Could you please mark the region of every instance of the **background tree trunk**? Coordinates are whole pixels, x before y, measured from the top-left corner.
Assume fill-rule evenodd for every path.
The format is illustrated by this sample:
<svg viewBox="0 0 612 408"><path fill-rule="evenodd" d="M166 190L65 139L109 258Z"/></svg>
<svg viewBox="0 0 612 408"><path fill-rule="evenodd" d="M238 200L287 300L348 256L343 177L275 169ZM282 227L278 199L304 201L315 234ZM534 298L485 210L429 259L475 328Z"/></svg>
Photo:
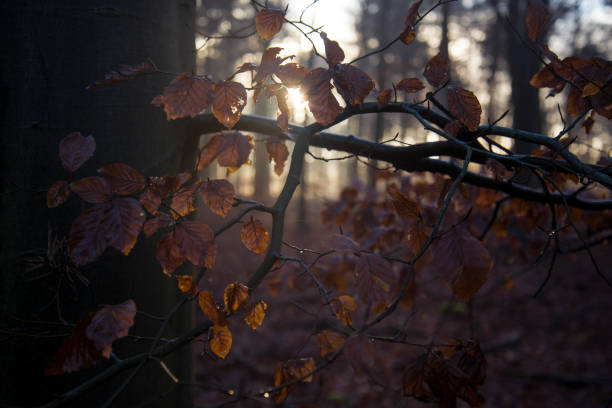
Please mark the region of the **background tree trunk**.
<svg viewBox="0 0 612 408"><path fill-rule="evenodd" d="M193 24L195 3L187 0L134 2L83 0L30 1L10 0L2 3L0 17L3 42L0 67L2 142L2 265L0 291L2 302L1 402L31 406L42 403L80 383L108 365L105 360L97 367L78 374L44 377L43 371L70 330L67 326L39 323L65 321L74 323L103 304L115 304L133 297L140 310L156 315L166 315L178 294L175 282L165 277L153 255L154 243L139 241L129 258L109 250L99 260L80 269L90 282L87 286L73 276L67 276L47 267L28 272L23 264L32 253L46 253L48 235L61 238L67 235L68 227L82 209L78 199L72 197L64 207L48 210L45 205L45 193L54 181L72 177L62 169L58 156L58 142L74 130L95 137L97 147L94 156L73 177L93 175L96 169L108 163L125 162L146 176L177 172L192 165L198 135L180 121L167 122L163 110L149 106L149 102L169 83L171 77L158 74L87 91L87 85L122 64L133 65L150 59L162 70L179 73L193 70ZM135 406L169 389L173 383L158 365L150 362L119 397L116 406ZM191 353L187 350L165 362L181 381L191 382ZM73 406L100 406L124 378L119 378L77 402ZM191 388L175 387L158 406L190 406ZM143 336L153 336L160 322L138 314L134 331ZM149 345L124 338L114 350L120 359ZM184 309L180 317L171 322L173 332L191 322L192 312Z"/></svg>

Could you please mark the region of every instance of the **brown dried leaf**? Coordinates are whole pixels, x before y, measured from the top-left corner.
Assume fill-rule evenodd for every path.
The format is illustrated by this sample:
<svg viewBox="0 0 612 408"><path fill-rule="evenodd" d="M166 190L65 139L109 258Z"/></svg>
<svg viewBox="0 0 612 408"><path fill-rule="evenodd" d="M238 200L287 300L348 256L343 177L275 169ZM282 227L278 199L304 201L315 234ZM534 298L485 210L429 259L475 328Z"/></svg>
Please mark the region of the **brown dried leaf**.
<svg viewBox="0 0 612 408"><path fill-rule="evenodd" d="M158 195L149 188L144 191L139 197L139 201L148 212L154 215L157 214L157 210L161 204L162 201L159 195Z"/></svg>
<svg viewBox="0 0 612 408"><path fill-rule="evenodd" d="M59 155L63 167L67 170L73 172L77 170L82 164L92 156L96 148L96 144L93 136L83 137L80 132L73 132L62 139L59 145Z"/></svg>
<svg viewBox="0 0 612 408"><path fill-rule="evenodd" d="M249 291L248 287L241 283L236 282L231 284L230 284L225 288L224 295L224 302L225 310L227 314L231 314L238 310L242 306L248 301L249 295Z"/></svg>
<svg viewBox="0 0 612 408"><path fill-rule="evenodd" d="M63 180L56 182L51 186L47 192L46 197L46 204L48 208L53 208L57 207L65 202L69 197L71 193L71 190L68 182Z"/></svg>
<svg viewBox="0 0 612 408"><path fill-rule="evenodd" d="M71 183L70 184L70 189L84 200L91 203L102 203L111 200L112 194L110 184L102 177L93 176L83 178Z"/></svg>
<svg viewBox="0 0 612 408"><path fill-rule="evenodd" d="M390 184L387 189L388 194L392 197L392 203L397 215L401 218L410 220L411 219L417 219L421 217L420 210L420 206L415 202L398 190L397 186L394 184Z"/></svg>
<svg viewBox="0 0 612 408"><path fill-rule="evenodd" d="M208 78L194 75L185 72L180 74L172 81L168 87L164 88L164 93L155 97L150 103L160 108L163 104L168 120L186 117L194 117L199 114L209 106L213 100L213 86L211 82Z"/></svg>
<svg viewBox="0 0 612 408"><path fill-rule="evenodd" d="M275 74L281 81L286 87L292 88L296 88L301 86L302 82L306 76L309 72L308 68L297 63L288 63L279 66L275 73Z"/></svg>
<svg viewBox="0 0 612 408"><path fill-rule="evenodd" d="M216 252L216 245L214 241L214 235L211 229L205 224L193 221L183 221L175 226L174 231L176 244L185 258L193 264L197 266L205 266L208 268L212 268L214 264Z"/></svg>
<svg viewBox="0 0 612 408"><path fill-rule="evenodd" d="M455 227L443 235L437 242L434 251L434 258L441 276L448 281L454 294L461 299L468 300L473 296L488 279L488 273L492 267L492 261L488 251L479 240L475 239L465 228Z"/></svg>
<svg viewBox="0 0 612 408"><path fill-rule="evenodd" d="M114 163L98 169L98 171L109 183L113 194L124 195L129 195L139 193L145 186L145 181L143 176L137 171L130 166L122 163Z"/></svg>
<svg viewBox="0 0 612 408"><path fill-rule="evenodd" d="M325 49L325 53L330 67L332 67L340 63L345 59L345 55L342 49L336 41L331 40L327 38L327 34L325 32L321 32L320 35L324 42Z"/></svg>
<svg viewBox="0 0 612 408"><path fill-rule="evenodd" d="M261 39L265 40L273 36L279 32L282 26L284 19L284 13L282 10L269 8L264 8L258 12L255 18L255 22L257 31Z"/></svg>
<svg viewBox="0 0 612 408"><path fill-rule="evenodd" d="M449 64L448 60L441 55L442 54L438 54L430 59L426 65L423 75L427 80L433 87L437 88L441 86L447 81L448 77Z"/></svg>
<svg viewBox="0 0 612 408"><path fill-rule="evenodd" d="M175 229L169 231L158 241L156 254L156 258L162 267L163 273L169 276L180 266L183 264L185 258L181 249L176 242L175 237Z"/></svg>
<svg viewBox="0 0 612 408"><path fill-rule="evenodd" d="M228 355L231 349L232 341L232 335L229 329L226 325L222 326L214 325L213 328L213 336L210 340L210 348L213 353L219 357L223 359Z"/></svg>
<svg viewBox="0 0 612 408"><path fill-rule="evenodd" d="M280 58L278 55L283 48L277 47L272 47L265 50L263 54L256 74L254 78L254 82L261 82L265 80L268 76L274 74L278 69L280 64L289 57Z"/></svg>
<svg viewBox="0 0 612 408"><path fill-rule="evenodd" d="M330 83L331 75L329 71L323 68L316 68L309 73L303 81L301 90L302 94L306 96L309 102L309 108L317 121L325 126L330 125L342 111L342 109L331 91L333 86Z"/></svg>
<svg viewBox="0 0 612 408"><path fill-rule="evenodd" d="M265 301L261 300L248 312L244 319L247 324L250 325L253 330L262 325L265 314L265 310L267 309L267 305Z"/></svg>
<svg viewBox="0 0 612 408"><path fill-rule="evenodd" d="M276 138L269 138L266 144L266 149L268 153L270 162L274 161L275 165L274 167L274 171L276 175L281 176L284 169L285 163L289 156L289 151L286 145L284 140Z"/></svg>
<svg viewBox="0 0 612 408"><path fill-rule="evenodd" d="M470 91L457 86L448 86L447 93L449 104L449 111L470 130L475 131L480 122L482 110L479 102L476 96Z"/></svg>
<svg viewBox="0 0 612 408"><path fill-rule="evenodd" d="M222 138L217 149L217 161L220 166L234 168L238 168L249 161L248 159L253 148L253 137L239 132L226 132L222 134Z"/></svg>
<svg viewBox="0 0 612 408"><path fill-rule="evenodd" d="M195 211L194 200L195 200L194 193L198 190L199 186L199 182L183 188L177 192L176 192L171 201L170 206L173 211L171 212L172 216L176 219L183 217Z"/></svg>
<svg viewBox="0 0 612 408"><path fill-rule="evenodd" d="M338 333L332 331L324 330L317 335L318 341L318 345L320 349L321 356L324 357L338 350L344 343L344 337Z"/></svg>
<svg viewBox="0 0 612 408"><path fill-rule="evenodd" d="M344 324L348 326L352 326L352 318L351 313L356 311L357 306L355 300L351 297L346 295L342 295L337 299L332 299L331 303L337 318Z"/></svg>
<svg viewBox="0 0 612 408"><path fill-rule="evenodd" d="M134 301L130 299L120 304L114 305L107 305L95 313L85 332L86 337L93 341L96 346L101 352L103 357L109 359L112 351L112 343L118 339L127 336L129 330L133 325L136 312L136 305Z"/></svg>
<svg viewBox="0 0 612 408"><path fill-rule="evenodd" d="M165 213L160 213L159 215L153 218L148 220L144 223L143 230L147 238L153 235L159 228L163 228L168 227L174 225L174 219Z"/></svg>
<svg viewBox="0 0 612 408"><path fill-rule="evenodd" d="M155 72L155 68L148 62L142 62L142 63L135 65L130 66L126 65L121 66L118 70L111 71L105 75L104 79L95 81L91 84L86 87L86 89L90 89L123 81L131 79L139 75L144 73Z"/></svg>
<svg viewBox="0 0 612 408"><path fill-rule="evenodd" d="M224 314L218 309L213 297L212 293L208 291L200 291L198 295L198 302L201 309L205 316L206 316L213 322L215 326L227 326L228 322Z"/></svg>
<svg viewBox="0 0 612 408"><path fill-rule="evenodd" d="M142 207L138 201L132 198L116 198L114 200L96 205L83 212L72 224L69 235L69 249L72 259L76 266L82 266L88 263L104 252L108 246L112 246L126 255L130 252L136 241L145 219Z"/></svg>
<svg viewBox="0 0 612 408"><path fill-rule="evenodd" d="M234 200L234 195L235 193L233 185L228 181L224 179L220 179L218 180L211 180L202 183L198 189L198 193L204 202L209 208L213 212L223 217L226 217L232 207Z"/></svg>
<svg viewBox="0 0 612 408"><path fill-rule="evenodd" d="M232 81L225 81L217 83L214 87L214 97L212 105L212 110L214 115L221 124L230 129L237 123L246 104L247 100L246 90L242 84Z"/></svg>
<svg viewBox="0 0 612 408"><path fill-rule="evenodd" d="M533 42L537 42L539 38L549 22L550 16L548 9L541 0L530 0L526 12L526 25L528 36Z"/></svg>
<svg viewBox="0 0 612 408"><path fill-rule="evenodd" d="M380 108L383 108L388 105L391 99L392 93L392 89L388 88L379 93L377 97L377 101Z"/></svg>
<svg viewBox="0 0 612 408"><path fill-rule="evenodd" d="M346 64L338 64L334 66L333 74L333 78L335 86L347 105L362 105L364 100L370 93L374 87L374 82L368 75L368 74L356 67Z"/></svg>
<svg viewBox="0 0 612 408"><path fill-rule="evenodd" d="M406 91L408 93L415 93L425 88L425 86L422 81L417 78L403 78L397 85L396 83L396 88Z"/></svg>
<svg viewBox="0 0 612 408"><path fill-rule="evenodd" d="M258 254L264 253L267 249L269 240L269 236L262 222L255 218L251 218L250 221L245 223L241 230L241 239L246 248L252 252Z"/></svg>
<svg viewBox="0 0 612 408"><path fill-rule="evenodd" d="M177 275L176 277L179 290L184 293L188 293L192 295L196 294L197 293L197 289L194 284L193 277L189 275Z"/></svg>

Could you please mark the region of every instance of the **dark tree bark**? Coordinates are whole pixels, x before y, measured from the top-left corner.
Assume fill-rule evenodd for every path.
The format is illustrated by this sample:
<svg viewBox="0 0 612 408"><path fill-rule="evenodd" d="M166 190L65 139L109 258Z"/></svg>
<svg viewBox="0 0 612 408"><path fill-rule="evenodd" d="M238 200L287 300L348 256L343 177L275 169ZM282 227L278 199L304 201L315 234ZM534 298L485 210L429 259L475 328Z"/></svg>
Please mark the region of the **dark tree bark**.
<svg viewBox="0 0 612 408"><path fill-rule="evenodd" d="M24 266L31 254L46 253L48 237L65 238L69 224L81 212L81 205L74 196L64 207L48 210L45 205L45 192L54 181L72 177L60 167L57 144L68 133L78 131L95 137L97 147L94 156L72 178L91 175L103 164L125 161L146 176L173 173L191 165L199 135L180 121L167 122L163 111L148 104L172 78L164 75L147 76L128 82L85 91L87 85L122 64L135 64L151 59L161 69L175 73L193 70L193 22L195 5L189 0L135 2L82 0L31 1L11 0L2 3L0 14L2 41L0 84L2 140L2 262L0 296L2 304L1 403L24 405L40 404L89 378L96 369L85 370L83 374L43 377L43 371L70 330L69 326L39 323L65 321L74 323L103 304L115 304L133 297L141 311L164 316L176 301L178 291L174 281L165 277L153 256L154 245L139 241L129 258L109 250L96 262L80 271L90 280L87 286L74 277L46 267L28 272ZM118 397L117 406L133 406L156 396L170 388L173 383L156 362L152 360ZM76 402L74 406L100 406L126 377L113 381ZM191 353L185 348L185 353L165 362L181 381L191 382ZM158 406L186 406L190 400L190 388L176 386ZM135 327L142 336L153 336L160 322L137 314ZM119 359L137 347L148 347L123 338L115 349ZM170 330L191 323L192 313L184 309L180 317L172 321Z"/></svg>

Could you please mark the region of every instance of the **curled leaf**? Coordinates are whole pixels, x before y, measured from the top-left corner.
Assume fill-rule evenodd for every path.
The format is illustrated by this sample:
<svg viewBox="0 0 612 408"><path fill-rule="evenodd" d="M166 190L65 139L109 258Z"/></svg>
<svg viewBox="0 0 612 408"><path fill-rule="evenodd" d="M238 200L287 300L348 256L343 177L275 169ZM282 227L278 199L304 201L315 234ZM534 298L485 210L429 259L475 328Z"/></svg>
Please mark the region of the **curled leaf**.
<svg viewBox="0 0 612 408"><path fill-rule="evenodd" d="M433 87L437 88L441 86L447 81L448 77L449 64L448 60L441 55L442 54L438 54L431 58L426 65L423 75L427 80Z"/></svg>
<svg viewBox="0 0 612 408"><path fill-rule="evenodd" d="M449 86L447 92L450 112L470 130L475 131L480 122L482 110L481 106L476 96L470 91L457 86Z"/></svg>
<svg viewBox="0 0 612 408"><path fill-rule="evenodd" d="M139 75L144 73L155 72L155 68L151 64L147 62L143 62L136 65L122 65L119 69L108 72L102 80L96 80L91 84L86 87L86 89L89 89L111 84L131 79Z"/></svg>
<svg viewBox="0 0 612 408"><path fill-rule="evenodd" d="M200 291L198 294L198 302L201 309L204 314L213 322L215 326L226 326L228 323L226 318L224 314L218 309L213 297L212 293L208 291Z"/></svg>
<svg viewBox="0 0 612 408"><path fill-rule="evenodd" d="M329 354L333 353L341 347L344 343L344 337L338 333L333 331L323 330L322 332L318 333L317 337L321 355L323 358Z"/></svg>
<svg viewBox="0 0 612 408"><path fill-rule="evenodd" d="M57 207L65 202L69 197L71 193L70 187L67 181L58 181L51 186L47 192L46 197L46 203L48 208L53 208Z"/></svg>
<svg viewBox="0 0 612 408"><path fill-rule="evenodd" d="M325 49L325 53L330 67L332 67L340 63L344 60L345 56L344 52L337 42L332 40L328 39L326 32L321 32L320 35L324 42Z"/></svg>
<svg viewBox="0 0 612 408"><path fill-rule="evenodd" d="M222 326L214 325L213 328L213 335L210 341L210 348L213 353L219 357L223 359L228 355L231 349L232 341L232 334L227 326Z"/></svg>
<svg viewBox="0 0 612 408"><path fill-rule="evenodd" d="M262 323L265 316L265 310L267 309L267 305L265 301L261 300L248 312L244 319L247 324L250 325L253 330L256 330Z"/></svg>
<svg viewBox="0 0 612 408"><path fill-rule="evenodd" d="M248 287L238 282L230 284L225 288L224 295L224 299L225 311L230 314L236 311L247 302L249 295L248 291Z"/></svg>

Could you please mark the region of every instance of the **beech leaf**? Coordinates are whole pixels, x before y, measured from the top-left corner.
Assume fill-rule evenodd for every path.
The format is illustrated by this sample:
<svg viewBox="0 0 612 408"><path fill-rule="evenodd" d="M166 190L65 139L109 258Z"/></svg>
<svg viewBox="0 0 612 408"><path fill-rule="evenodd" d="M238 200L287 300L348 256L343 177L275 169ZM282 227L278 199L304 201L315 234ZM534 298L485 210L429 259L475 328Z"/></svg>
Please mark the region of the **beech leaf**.
<svg viewBox="0 0 612 408"><path fill-rule="evenodd" d="M284 13L282 10L269 8L264 8L259 11L255 18L255 23L257 31L261 39L265 40L273 36L279 32L282 26L284 19Z"/></svg>
<svg viewBox="0 0 612 408"><path fill-rule="evenodd" d="M214 87L214 97L212 107L213 113L217 120L227 128L230 129L237 123L246 104L247 98L246 90L242 84L232 81L218 82Z"/></svg>
<svg viewBox="0 0 612 408"><path fill-rule="evenodd" d="M265 314L265 310L267 309L267 305L265 301L261 300L254 306L251 309L247 314L244 319L247 324L250 325L253 330L262 325Z"/></svg>
<svg viewBox="0 0 612 408"><path fill-rule="evenodd" d="M325 53L330 67L332 67L340 63L344 60L345 56L344 52L337 42L332 40L328 39L326 32L321 32L320 35L324 42L325 49Z"/></svg>
<svg viewBox="0 0 612 408"><path fill-rule="evenodd" d="M204 314L213 322L215 326L225 326L228 324L227 320L225 316L217 307L213 297L212 293L208 291L200 291L198 295L198 302L201 309Z"/></svg>
<svg viewBox="0 0 612 408"><path fill-rule="evenodd" d="M425 88L424 84L417 78L403 78L400 82L396 84L397 89L405 90L407 93L415 93Z"/></svg>
<svg viewBox="0 0 612 408"><path fill-rule="evenodd" d="M330 83L331 75L328 70L321 68L317 68L309 72L303 81L301 90L308 100L310 110L317 121L325 126L330 125L342 111L341 107L331 91L333 86Z"/></svg>
<svg viewBox="0 0 612 408"><path fill-rule="evenodd" d="M143 62L136 65L122 65L119 69L108 72L102 80L96 80L91 84L86 87L86 89L89 89L111 84L131 79L139 75L144 73L155 72L155 68L151 64L147 62Z"/></svg>
<svg viewBox="0 0 612 408"><path fill-rule="evenodd" d="M365 72L354 66L345 64L337 64L334 68L333 77L334 83L338 91L348 105L362 105L364 100L370 93L374 87L374 81Z"/></svg>
<svg viewBox="0 0 612 408"><path fill-rule="evenodd" d="M527 7L526 18L526 25L528 36L533 42L537 42L539 38L549 22L550 16L548 9L541 0L530 0Z"/></svg>
<svg viewBox="0 0 612 408"><path fill-rule="evenodd" d="M269 138L266 144L266 149L268 153L270 162L274 161L274 171L277 176L281 176L284 169L285 163L289 156L289 151L286 145L284 140L276 138Z"/></svg>
<svg viewBox="0 0 612 408"><path fill-rule="evenodd" d="M457 86L448 86L447 93L450 112L470 130L475 131L480 122L482 110L479 102L476 96L470 91Z"/></svg>
<svg viewBox="0 0 612 408"><path fill-rule="evenodd" d="M62 139L59 145L59 155L63 167L67 170L73 172L77 170L86 161L92 156L96 148L96 144L93 136L83 137L80 132L75 132L68 135Z"/></svg>
<svg viewBox="0 0 612 408"><path fill-rule="evenodd" d="M265 252L268 246L269 236L262 222L255 218L251 218L250 221L246 222L241 229L241 239L246 248L252 252L257 254L261 254Z"/></svg>
<svg viewBox="0 0 612 408"><path fill-rule="evenodd" d="M235 193L233 185L228 181L224 179L217 180L204 181L199 187L197 191L201 198L211 211L223 217L226 217L232 207L234 200L234 195Z"/></svg>
<svg viewBox="0 0 612 408"><path fill-rule="evenodd" d="M440 54L433 57L427 62L423 75L427 80L433 87L437 88L441 86L447 81L448 77L449 61Z"/></svg>
<svg viewBox="0 0 612 408"><path fill-rule="evenodd" d="M232 341L232 335L229 329L226 325L222 326L214 325L213 328L213 335L210 341L210 347L212 352L219 357L223 359L228 355L231 349Z"/></svg>
<svg viewBox="0 0 612 408"><path fill-rule="evenodd" d="M164 88L164 94L155 97L150 104L159 107L164 106L164 110L169 120L186 117L194 117L199 114L209 106L213 100L213 86L210 80L204 77L192 75L189 73L181 73L172 81L168 87Z"/></svg>
<svg viewBox="0 0 612 408"><path fill-rule="evenodd" d="M70 189L84 200L90 203L101 203L109 201L112 197L112 194L110 184L103 178L95 176L83 178L71 183L70 184Z"/></svg>
<svg viewBox="0 0 612 408"><path fill-rule="evenodd" d="M241 307L248 301L249 295L248 291L248 287L238 282L229 284L225 289L224 294L224 304L226 313L230 314L236 311Z"/></svg>
<svg viewBox="0 0 612 408"><path fill-rule="evenodd" d="M56 182L51 186L47 192L46 197L46 204L48 208L54 208L59 206L65 202L69 197L71 193L71 190L68 182L63 180Z"/></svg>
<svg viewBox="0 0 612 408"><path fill-rule="evenodd" d="M317 335L318 345L320 349L321 356L324 357L338 350L344 343L344 337L338 333L332 331L324 330Z"/></svg>
<svg viewBox="0 0 612 408"><path fill-rule="evenodd" d="M306 76L309 72L308 68L297 63L288 63L279 66L275 73L275 74L281 81L286 87L292 88L296 88L301 86L302 82Z"/></svg>
<svg viewBox="0 0 612 408"><path fill-rule="evenodd" d="M121 163L114 163L98 169L98 171L109 183L113 194L124 195L129 195L139 193L145 186L145 181L143 176L129 165Z"/></svg>

